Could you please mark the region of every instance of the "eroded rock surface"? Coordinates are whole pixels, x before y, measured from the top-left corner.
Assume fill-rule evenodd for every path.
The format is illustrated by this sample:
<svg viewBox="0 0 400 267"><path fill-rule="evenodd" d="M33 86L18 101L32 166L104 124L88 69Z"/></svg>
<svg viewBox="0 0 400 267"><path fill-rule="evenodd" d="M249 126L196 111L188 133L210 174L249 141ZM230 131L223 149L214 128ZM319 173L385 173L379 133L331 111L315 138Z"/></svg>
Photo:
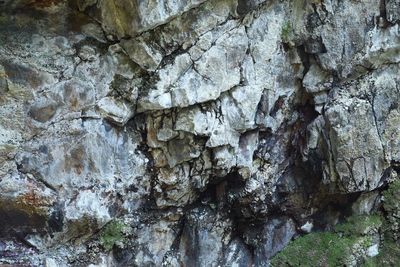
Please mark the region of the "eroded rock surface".
<svg viewBox="0 0 400 267"><path fill-rule="evenodd" d="M328 231L351 215L367 215L382 210L381 193L398 180L400 157L400 4L398 0L376 1L181 0L177 1L71 0L6 1L0 1L0 264L46 266L268 266L273 257L299 236L316 231ZM381 237L376 231L370 235L375 242L366 248L361 247L368 233L363 233L346 264L357 266L379 254ZM387 219L398 233L396 205L386 198L394 194L385 193Z"/></svg>

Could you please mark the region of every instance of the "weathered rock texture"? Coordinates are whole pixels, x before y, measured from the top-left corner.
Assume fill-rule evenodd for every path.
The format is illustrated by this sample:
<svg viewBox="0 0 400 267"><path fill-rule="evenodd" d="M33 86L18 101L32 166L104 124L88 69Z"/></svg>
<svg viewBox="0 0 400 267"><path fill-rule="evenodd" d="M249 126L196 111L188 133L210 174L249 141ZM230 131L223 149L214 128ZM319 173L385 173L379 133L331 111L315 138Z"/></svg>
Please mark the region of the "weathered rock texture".
<svg viewBox="0 0 400 267"><path fill-rule="evenodd" d="M367 215L383 211L394 233L399 234L399 214L394 201L385 196L386 210L381 204L381 195L390 183L397 181L400 167L400 2L396 0L290 0L159 0L8 0L0 2L0 264L41 266L268 266L274 256L300 235L316 231L328 231L349 216ZM347 248L345 265L356 266L379 254L383 238L376 231L356 234L363 236ZM334 261L322 260L311 264L326 266ZM279 265L293 263L280 256Z"/></svg>

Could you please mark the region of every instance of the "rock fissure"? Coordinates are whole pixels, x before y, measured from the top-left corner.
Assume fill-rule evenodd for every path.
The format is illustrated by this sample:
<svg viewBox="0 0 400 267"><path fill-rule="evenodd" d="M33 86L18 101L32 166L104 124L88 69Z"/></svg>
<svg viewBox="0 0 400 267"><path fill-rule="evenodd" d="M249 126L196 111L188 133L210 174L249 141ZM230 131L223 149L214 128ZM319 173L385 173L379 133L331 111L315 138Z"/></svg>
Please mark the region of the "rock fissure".
<svg viewBox="0 0 400 267"><path fill-rule="evenodd" d="M396 194L400 161L399 110L398 10L398 0L382 1L305 1L223 0L137 1L117 0L7 1L0 12L0 222L0 264L43 266L358 266L372 262L379 266L388 262L387 251L399 251L398 244L388 243L386 236L397 236L399 219Z"/></svg>

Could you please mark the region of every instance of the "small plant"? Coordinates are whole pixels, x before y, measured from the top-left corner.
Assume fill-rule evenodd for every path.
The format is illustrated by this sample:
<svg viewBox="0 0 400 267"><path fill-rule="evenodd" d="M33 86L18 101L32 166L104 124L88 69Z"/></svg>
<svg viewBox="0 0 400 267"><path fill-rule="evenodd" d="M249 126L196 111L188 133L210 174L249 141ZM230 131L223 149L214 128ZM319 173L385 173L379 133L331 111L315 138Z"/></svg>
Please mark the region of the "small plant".
<svg viewBox="0 0 400 267"><path fill-rule="evenodd" d="M290 22L286 22L282 27L281 32L281 40L285 43L289 43L291 38L293 34L293 30L292 26Z"/></svg>
<svg viewBox="0 0 400 267"><path fill-rule="evenodd" d="M107 250L111 250L115 244L119 243L120 242L124 242L125 240L124 232L125 224L120 221L116 220L114 220L110 222L101 230L100 237L100 242L105 249Z"/></svg>

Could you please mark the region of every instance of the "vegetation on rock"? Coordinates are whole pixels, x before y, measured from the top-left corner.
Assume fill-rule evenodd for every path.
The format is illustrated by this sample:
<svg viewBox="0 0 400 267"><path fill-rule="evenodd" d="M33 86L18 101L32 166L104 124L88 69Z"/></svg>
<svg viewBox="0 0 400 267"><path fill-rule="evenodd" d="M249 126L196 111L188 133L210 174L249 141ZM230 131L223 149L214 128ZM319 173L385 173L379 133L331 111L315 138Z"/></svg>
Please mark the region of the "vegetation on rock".
<svg viewBox="0 0 400 267"><path fill-rule="evenodd" d="M400 236L400 180L396 180L390 184L388 188L383 194L383 207L385 211L387 222L384 227L386 231L391 233L390 238L394 240L399 240Z"/></svg>
<svg viewBox="0 0 400 267"><path fill-rule="evenodd" d="M292 37L293 30L292 26L290 22L286 22L283 26L281 30L281 38L284 43L289 43L290 41L291 35Z"/></svg>
<svg viewBox="0 0 400 267"><path fill-rule="evenodd" d="M343 234L348 236L359 235L365 235L373 233L376 233L378 229L382 226L382 218L378 215L370 215L368 216L352 216L347 219L346 223L340 224L335 227L335 231L338 232L343 233Z"/></svg>
<svg viewBox="0 0 400 267"><path fill-rule="evenodd" d="M366 216L351 216L343 223L336 226L333 232L325 232L313 233L300 237L293 241L282 251L275 256L271 262L272 266L343 266L356 262L362 266L370 267L375 266L397 266L400 261L399 229L400 195L400 180L395 180L389 186L387 190L383 191L383 208L384 212ZM359 255L366 255L365 251L374 244L371 240L375 238L376 245L380 238L379 253L376 257L367 257ZM358 253L363 250L365 253Z"/></svg>
<svg viewBox="0 0 400 267"><path fill-rule="evenodd" d="M347 266L353 262L357 262L362 261L362 255L366 255L365 251L372 245L371 233L377 233L382 224L381 218L377 215L369 216L353 216L348 218L346 222L337 226L334 232L319 232L313 233L300 237L293 241L282 251L275 256L271 262L271 266Z"/></svg>
<svg viewBox="0 0 400 267"><path fill-rule="evenodd" d="M107 250L112 250L113 246L120 242L122 242L125 240L124 231L125 226L123 222L116 220L114 220L107 224L102 230L100 234L100 241L103 247Z"/></svg>

